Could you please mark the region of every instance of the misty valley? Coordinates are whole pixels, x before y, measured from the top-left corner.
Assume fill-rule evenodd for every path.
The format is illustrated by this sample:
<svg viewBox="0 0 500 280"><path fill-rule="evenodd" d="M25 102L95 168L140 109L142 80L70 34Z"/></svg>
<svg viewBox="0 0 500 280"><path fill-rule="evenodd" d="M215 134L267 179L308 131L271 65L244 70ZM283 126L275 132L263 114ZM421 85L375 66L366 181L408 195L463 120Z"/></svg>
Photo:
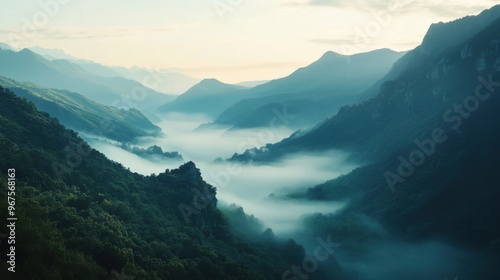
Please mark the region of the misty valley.
<svg viewBox="0 0 500 280"><path fill-rule="evenodd" d="M382 48L347 55L330 51L289 74L266 80L226 83L214 78L197 79L180 70L109 66L43 47L20 48L8 41L0 44L0 218L1 279L220 279L345 280L500 279L500 144L500 4L473 15L431 25L418 46L405 52ZM219 16L240 7L234 4L219 7Z"/></svg>

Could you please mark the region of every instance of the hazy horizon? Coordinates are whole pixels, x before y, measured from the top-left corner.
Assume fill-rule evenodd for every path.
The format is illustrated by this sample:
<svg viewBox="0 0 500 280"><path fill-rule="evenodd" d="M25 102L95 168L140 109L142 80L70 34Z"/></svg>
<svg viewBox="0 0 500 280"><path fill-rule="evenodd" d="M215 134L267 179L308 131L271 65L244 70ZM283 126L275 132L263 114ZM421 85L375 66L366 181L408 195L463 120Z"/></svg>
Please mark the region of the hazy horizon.
<svg viewBox="0 0 500 280"><path fill-rule="evenodd" d="M51 49L60 49L73 56L94 61L105 65L126 67L137 66L154 69L176 68L182 73L198 78L215 78L227 83L235 83L257 80L268 80L285 76L297 69L314 61L327 51L334 51L346 55L385 48L401 51L412 49L420 43L430 24L478 13L498 3L494 0L441 2L423 0L413 1L393 1L383 4L376 1L300 0L242 1L185 1L181 2L148 0L142 3L117 1L88 1L84 3L70 0L46 0L34 3L12 3L0 12L4 22L0 35L0 40L17 48L39 46Z"/></svg>

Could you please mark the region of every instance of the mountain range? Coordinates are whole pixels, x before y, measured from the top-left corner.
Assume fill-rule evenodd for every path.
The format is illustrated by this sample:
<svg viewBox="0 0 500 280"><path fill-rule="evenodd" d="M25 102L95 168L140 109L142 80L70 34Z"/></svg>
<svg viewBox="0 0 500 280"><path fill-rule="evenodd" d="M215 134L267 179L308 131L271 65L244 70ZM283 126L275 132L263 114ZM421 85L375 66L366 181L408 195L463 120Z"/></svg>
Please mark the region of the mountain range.
<svg viewBox="0 0 500 280"><path fill-rule="evenodd" d="M363 98L362 93L388 72L392 66L404 53L396 52L386 49L382 49L367 53L345 56L332 52L327 52L317 61L296 71L289 76L271 81L248 90L239 96L241 100L231 106L221 113L213 123L236 128L247 128L269 126L270 121L275 117L275 111L285 111L289 114L294 116L287 125L293 128L301 128L314 125L335 113L340 107L357 102Z"/></svg>
<svg viewBox="0 0 500 280"><path fill-rule="evenodd" d="M500 228L496 218L500 213L497 200L500 195L499 180L495 175L500 167L498 159L500 135L500 99L497 94L500 88L500 7L496 6L476 16L431 26L421 46L410 52L397 63L394 78L383 82L375 98L353 105L343 107L337 114L310 131L299 132L279 143L233 156L232 160L261 163L299 152L323 151L334 149L351 152L351 160L361 164L359 168L334 180L283 196L282 199L330 202L349 201L342 211L327 215L315 214L305 219L305 235L332 234L343 244L343 258L339 265L353 274L348 279L428 279L429 275L440 278L450 277L448 273L470 279L497 279L500 274ZM396 260L401 244L424 244L431 240L441 242L459 250L466 257L436 266L433 271L413 269L411 263ZM380 253L380 261L374 263L369 257ZM388 261L399 269L382 267ZM380 248L399 248L375 253ZM416 259L425 259L430 256L424 253ZM399 258L407 258L407 254L400 254Z"/></svg>
<svg viewBox="0 0 500 280"><path fill-rule="evenodd" d="M479 45L480 33L490 37L491 42L480 42L495 47L496 33L486 34L485 28L496 22L500 15L500 6L496 6L474 17L470 16L456 21L431 26L421 45L408 53L397 62L383 81L375 97L357 104L342 107L339 112L309 131L299 131L276 145L269 145L265 148L266 152L252 151L252 160L267 160L289 153L308 150L345 149L357 154L358 158L365 160L375 159L405 144L410 143L424 132L443 121L443 115L451 106L475 90L465 90L479 83L477 76L482 73L484 80L489 74L485 70L498 71L499 60L495 53L487 54L485 49L472 49L472 44ZM234 159L245 159L244 155L235 155ZM434 34L449 34L445 38Z"/></svg>
<svg viewBox="0 0 500 280"><path fill-rule="evenodd" d="M15 279L107 279L111 278L164 279L276 279L289 267L304 257L304 249L295 242L280 240L269 231L251 243L232 232L228 218L234 216L230 212L222 213L217 207L216 189L202 180L199 169L191 162L158 175L144 176L131 172L118 163L109 160L101 153L93 149L72 131L67 129L44 113L38 112L34 106L0 86L0 163L0 168L15 172L17 188L15 216L23 222L16 225L16 270ZM4 279L13 279L5 261L0 264L0 276ZM193 199L198 193L203 195L203 204L193 204ZM2 234L1 250L12 250ZM7 188L7 176L0 174L2 187ZM7 209L7 199L2 199L0 206Z"/></svg>
<svg viewBox="0 0 500 280"><path fill-rule="evenodd" d="M500 279L499 169L500 134L500 4L477 15L431 25L420 46L408 52L396 52L386 49L348 56L327 52L319 60L284 77L251 87L226 84L214 79L202 80L177 97L162 94L137 82L142 75L155 75L144 69L109 68L98 64L57 58L58 52L46 53L50 60L26 49L16 52L0 46L0 76L0 101L0 170L16 170L17 211L18 265L20 279L309 279L313 280L452 279ZM277 111L293 116L287 125L299 130L280 142L247 150L228 159L226 171L249 163L263 167L255 176L270 176L286 160L302 154L313 156L335 150L349 155L346 161L359 167L334 179L300 188L283 188L265 198L266 202L293 205L346 205L338 211L304 214L290 239L282 240L238 206L219 206L216 188L205 182L196 164L190 161L177 168L146 176L135 173L93 149L73 131L63 126L86 132L99 132L103 120L111 121L116 130L99 134L125 143L139 136L159 134L160 130L144 116L149 113L204 114L216 120L205 126L220 125L233 129L269 126ZM138 87L148 93L144 100L125 110L113 107L130 88ZM135 153L182 158L178 153L166 153L157 145L146 149L123 144L124 149ZM4 189L12 188L8 175L0 172L0 184ZM309 252L298 242L306 240L315 244ZM7 264L0 262L0 276L6 280ZM0 208L7 209L8 201L3 191L0 201ZM0 249L9 250L7 242L0 241Z"/></svg>
<svg viewBox="0 0 500 280"><path fill-rule="evenodd" d="M19 82L8 78L0 77L0 86L7 88L14 92L17 96L25 98L34 103L37 108L42 111L59 120L63 125L74 130L96 136L100 136L121 142L132 142L136 137L151 136L157 136L161 135L161 129L153 124L139 111L133 108L125 110L99 104L79 94L65 90L50 89L32 83L24 82Z"/></svg>
<svg viewBox="0 0 500 280"><path fill-rule="evenodd" d="M70 90L81 94L88 98L105 105L111 105L119 107L132 107L142 110L153 111L161 104L172 100L173 96L160 93L148 88L137 82L120 77L105 77L94 74L87 71L78 65L66 60L55 60L51 61L27 49L24 49L18 52L7 50L0 50L0 59L2 63L0 66L0 75L20 81L34 82L46 87Z"/></svg>
<svg viewBox="0 0 500 280"><path fill-rule="evenodd" d="M136 81L159 92L167 94L181 94L200 81L201 80L183 74L175 69L155 70L134 66L129 68L114 66L107 66L88 60L77 58L66 53L62 50L45 48L37 46L29 48L29 49L49 60L67 60L70 62L78 65L91 73L110 78L115 77L120 77Z"/></svg>
<svg viewBox="0 0 500 280"><path fill-rule="evenodd" d="M211 117L216 117L224 110L242 98L245 87L236 85L225 84L215 79L205 79L188 90L173 101L161 106L157 111L165 113L177 112L189 114L204 114Z"/></svg>

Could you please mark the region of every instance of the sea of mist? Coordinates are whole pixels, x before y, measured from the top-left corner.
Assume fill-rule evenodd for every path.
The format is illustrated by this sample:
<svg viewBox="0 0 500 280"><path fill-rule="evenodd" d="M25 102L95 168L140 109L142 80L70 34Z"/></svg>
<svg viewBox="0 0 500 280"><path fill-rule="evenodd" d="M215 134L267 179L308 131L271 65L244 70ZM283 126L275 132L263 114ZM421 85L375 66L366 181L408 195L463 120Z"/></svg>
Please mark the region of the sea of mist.
<svg viewBox="0 0 500 280"><path fill-rule="evenodd" d="M336 211L344 206L345 202L317 202L273 199L274 196L314 186L347 173L356 167L353 163L348 163L346 159L348 155L340 151L331 151L319 154L292 154L278 161L263 165L249 165L214 160L230 158L234 153L240 153L247 149L263 146L268 143L275 143L291 135L294 131L284 126L276 128L262 128L239 130L230 130L220 127L198 129L200 125L212 121L206 117L198 115L169 114L162 117L163 121L157 124L162 128L164 135L160 137L147 137L139 140L135 146L146 148L152 145L158 145L165 151L178 151L183 157L183 161L173 160L145 159L120 148L111 142L96 138L87 138L91 145L111 159L120 163L134 172L146 175L163 173L166 169L173 169L188 161L193 161L200 170L205 181L217 187L217 197L222 203L242 206L247 214L252 214L264 222L265 227L271 227L276 234L284 234L295 230L302 216L314 213L328 214Z"/></svg>

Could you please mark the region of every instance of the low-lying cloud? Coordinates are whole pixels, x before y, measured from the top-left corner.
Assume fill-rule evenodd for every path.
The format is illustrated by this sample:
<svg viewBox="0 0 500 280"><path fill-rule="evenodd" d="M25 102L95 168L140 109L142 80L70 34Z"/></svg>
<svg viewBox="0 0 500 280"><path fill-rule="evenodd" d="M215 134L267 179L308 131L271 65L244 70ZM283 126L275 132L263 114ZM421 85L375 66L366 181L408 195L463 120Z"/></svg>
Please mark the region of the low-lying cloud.
<svg viewBox="0 0 500 280"><path fill-rule="evenodd" d="M228 158L236 152L240 153L247 149L279 141L293 133L291 129L284 127L275 129L265 128L230 131L220 128L197 130L198 125L211 121L205 117L200 115L169 114L160 125L167 136L159 138L142 138L137 145L144 148L157 144L165 151L178 151L186 161L193 161L201 171L203 178L218 189L218 199L226 204L234 203L243 207L248 214L252 214L263 221L266 227L270 227L277 233L284 233L294 230L303 215L314 213L328 214L342 208L345 202L327 203L273 199L274 195L279 196L288 192L313 186L347 173L356 166L346 162L347 154L339 151L334 151L318 154L295 154L268 165L247 165L221 161L213 162L217 158ZM175 160L153 161L145 159L121 149L107 142L94 139L91 144L111 159L121 163L132 171L147 175L154 173L158 174L168 169L176 168L183 163Z"/></svg>

